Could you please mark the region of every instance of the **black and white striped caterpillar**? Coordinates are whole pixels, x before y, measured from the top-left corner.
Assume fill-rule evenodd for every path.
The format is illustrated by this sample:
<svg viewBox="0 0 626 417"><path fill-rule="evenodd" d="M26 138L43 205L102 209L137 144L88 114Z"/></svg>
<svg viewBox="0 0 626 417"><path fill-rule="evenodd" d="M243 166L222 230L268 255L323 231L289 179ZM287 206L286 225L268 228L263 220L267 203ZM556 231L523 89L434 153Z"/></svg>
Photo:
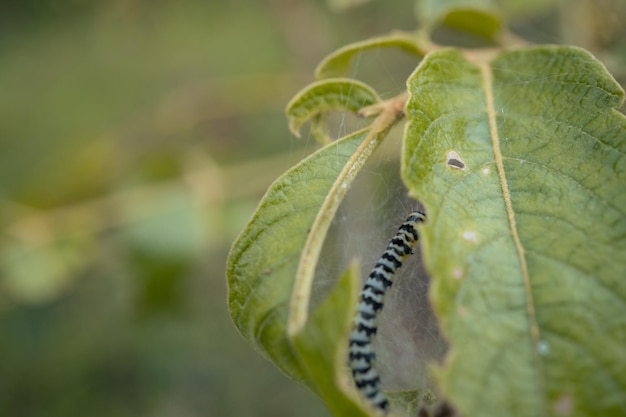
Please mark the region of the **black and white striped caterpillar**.
<svg viewBox="0 0 626 417"><path fill-rule="evenodd" d="M397 234L390 241L365 282L361 295L354 326L349 339L349 363L357 388L376 407L386 413L389 407L389 403L386 396L380 389L380 377L374 366L376 354L373 348L372 342L377 330L377 316L383 310L385 293L393 283L394 274L402 265L404 259L413 252L413 248L418 240L417 224L426 221L426 214L415 210L400 227Z"/></svg>

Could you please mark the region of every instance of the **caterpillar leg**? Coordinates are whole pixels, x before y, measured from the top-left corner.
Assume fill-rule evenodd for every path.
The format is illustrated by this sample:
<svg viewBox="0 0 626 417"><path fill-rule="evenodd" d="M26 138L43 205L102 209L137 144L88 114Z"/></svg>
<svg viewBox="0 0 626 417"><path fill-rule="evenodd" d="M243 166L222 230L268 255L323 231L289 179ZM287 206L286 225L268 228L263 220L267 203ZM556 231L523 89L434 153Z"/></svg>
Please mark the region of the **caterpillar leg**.
<svg viewBox="0 0 626 417"><path fill-rule="evenodd" d="M425 214L414 210L400 227L397 233L390 241L366 280L361 295L353 330L349 339L349 364L358 390L376 407L385 412L389 409L388 399L380 389L380 377L374 365L376 355L372 343L377 330L377 319L384 306L384 296L392 284L396 271L401 267L404 260L407 256L413 253L413 249L418 240L417 225L426 220Z"/></svg>

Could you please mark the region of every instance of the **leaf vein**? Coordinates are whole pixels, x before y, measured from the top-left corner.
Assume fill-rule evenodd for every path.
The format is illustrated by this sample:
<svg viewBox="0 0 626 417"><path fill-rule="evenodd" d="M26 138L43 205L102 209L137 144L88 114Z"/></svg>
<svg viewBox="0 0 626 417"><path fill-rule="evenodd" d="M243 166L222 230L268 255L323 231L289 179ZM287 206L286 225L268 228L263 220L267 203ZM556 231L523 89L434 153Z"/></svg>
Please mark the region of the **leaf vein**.
<svg viewBox="0 0 626 417"><path fill-rule="evenodd" d="M527 263L524 252L524 248L521 242L518 232L513 208L501 151L494 99L493 82L493 75L490 67L486 64L480 64L485 102L485 110L488 120L490 136L492 141L493 151L505 206L512 238L516 248L523 280L526 291L527 311L530 324L530 333L535 345L539 343L540 337ZM545 393L545 384L543 372L543 364L537 351L534 356L537 368L536 372L537 386L540 392ZM542 415L546 415L545 402L541 401Z"/></svg>

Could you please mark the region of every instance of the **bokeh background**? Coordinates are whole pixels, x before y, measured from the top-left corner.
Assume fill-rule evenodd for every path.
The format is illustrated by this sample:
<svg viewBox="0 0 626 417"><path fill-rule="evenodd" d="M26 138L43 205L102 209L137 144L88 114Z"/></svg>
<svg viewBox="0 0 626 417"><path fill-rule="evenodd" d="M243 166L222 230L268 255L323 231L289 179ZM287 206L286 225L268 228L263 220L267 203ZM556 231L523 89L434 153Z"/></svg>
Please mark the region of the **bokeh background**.
<svg viewBox="0 0 626 417"><path fill-rule="evenodd" d="M13 417L132 416L329 416L323 405L309 392L292 382L254 352L237 333L226 311L225 261L229 248L271 181L317 147L306 131L301 139L293 138L287 130L283 109L290 98L312 79L313 69L323 56L344 44L398 29L415 29L414 1L373 1L354 9L338 10L339 1L287 0L240 0L236 2L209 0L155 1L22 0L0 4L0 415ZM626 50L623 0L574 1L567 5L541 1L509 1L511 26L528 39L540 42L574 43L592 49L623 84ZM372 83L384 98L399 93L417 61L400 53L376 52L357 61L354 75ZM399 186L389 187L374 165L366 169L374 186L360 183L362 197L372 199L372 186L382 203L355 202L354 212L362 216L401 202ZM397 145L389 145L378 164L397 176ZM340 118L334 133L340 136L347 128Z"/></svg>

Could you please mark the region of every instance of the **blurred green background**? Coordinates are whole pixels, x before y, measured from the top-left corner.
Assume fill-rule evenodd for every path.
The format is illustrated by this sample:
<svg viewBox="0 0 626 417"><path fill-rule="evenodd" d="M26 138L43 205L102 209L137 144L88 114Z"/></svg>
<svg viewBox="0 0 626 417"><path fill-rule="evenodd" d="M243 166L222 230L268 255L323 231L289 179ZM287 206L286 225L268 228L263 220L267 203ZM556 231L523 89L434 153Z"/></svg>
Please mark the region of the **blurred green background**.
<svg viewBox="0 0 626 417"><path fill-rule="evenodd" d="M328 416L324 406L310 393L290 381L257 354L239 336L226 312L225 259L230 246L271 181L315 148L312 138L294 139L288 132L283 112L287 101L311 80L314 67L324 55L345 44L398 29L412 30L416 24L412 0L393 2L376 1L341 13L330 7L338 1L252 0L232 2L211 0L151 1L26 0L0 4L0 307L0 416L25 416ZM563 17L563 8L541 6L518 12L511 24L534 41L579 43L602 56L620 79L626 53L623 29L608 27L604 12L581 39L582 28L568 35L573 16ZM394 53L360 60L354 74L372 82L384 98L398 93L417 61Z"/></svg>

